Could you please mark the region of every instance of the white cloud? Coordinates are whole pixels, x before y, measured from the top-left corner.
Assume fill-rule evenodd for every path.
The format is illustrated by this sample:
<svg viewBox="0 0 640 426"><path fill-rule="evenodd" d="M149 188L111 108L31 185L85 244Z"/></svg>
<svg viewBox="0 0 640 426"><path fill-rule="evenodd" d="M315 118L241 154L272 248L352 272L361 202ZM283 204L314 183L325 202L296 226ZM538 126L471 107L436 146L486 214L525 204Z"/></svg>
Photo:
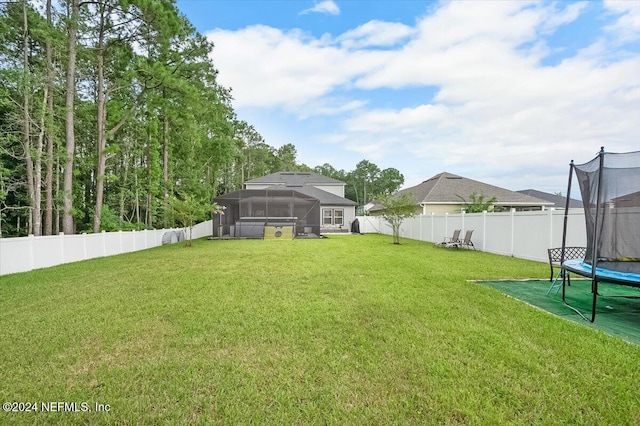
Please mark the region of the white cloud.
<svg viewBox="0 0 640 426"><path fill-rule="evenodd" d="M559 9L554 5L544 9L545 13L545 17L542 26L542 32L552 32L561 25L567 24L576 20L582 12L584 12L589 5L587 1L568 4L564 9Z"/></svg>
<svg viewBox="0 0 640 426"><path fill-rule="evenodd" d="M561 26L578 19L585 10L585 3L493 2L447 2L417 21L415 26L373 20L337 36L313 37L299 30L285 31L259 25L236 31L216 30L208 35L216 46L213 57L220 70L220 82L234 88L235 106L279 107L302 118L321 115L339 119L326 134L315 136L317 142L332 143L370 159L403 162L390 165L409 175L427 177L444 170L490 181L510 174L512 190L532 186L527 175L565 176L568 160L588 161L601 145L614 152L637 150L640 131L637 121L640 114L640 54L611 47L611 38L619 40L638 33L639 2L606 2L606 7L618 15L605 36L554 66L541 65L550 51L544 38ZM374 89L408 90L427 86L438 88L435 97L424 104L408 106L395 99L383 109L373 99L367 103L367 92ZM358 88L358 99L349 99L349 89Z"/></svg>
<svg viewBox="0 0 640 426"><path fill-rule="evenodd" d="M624 42L636 40L640 37L640 1L634 0L636 1L627 0L623 1L617 0L606 0L604 3L605 7L613 13L621 15L615 23L607 28L610 32L615 33L620 40Z"/></svg>
<svg viewBox="0 0 640 426"><path fill-rule="evenodd" d="M300 111L300 106L310 103L318 103L318 99L328 95L339 86L349 84L353 78L385 62L384 52L369 54L365 52L348 52L320 39L314 39L300 30L286 31L265 26L252 26L238 31L214 30L207 35L215 44L213 58L220 71L220 82L224 85L232 88L236 106L283 107L290 110L294 109Z"/></svg>
<svg viewBox="0 0 640 426"><path fill-rule="evenodd" d="M310 102L305 105L303 110L297 112L300 119L305 119L314 116L334 116L339 114L343 114L360 109L368 103L366 100L352 100L341 98L331 99L333 98L329 98L311 102Z"/></svg>
<svg viewBox="0 0 640 426"><path fill-rule="evenodd" d="M314 7L301 11L300 15L311 13L321 13L335 15L340 15L340 10L336 3L332 0L322 0L314 5Z"/></svg>
<svg viewBox="0 0 640 426"><path fill-rule="evenodd" d="M383 47L393 46L405 40L412 35L416 33L415 29L401 23L387 22L376 20L372 20L352 30L347 31L336 39L342 46L352 49L370 47L374 46Z"/></svg>

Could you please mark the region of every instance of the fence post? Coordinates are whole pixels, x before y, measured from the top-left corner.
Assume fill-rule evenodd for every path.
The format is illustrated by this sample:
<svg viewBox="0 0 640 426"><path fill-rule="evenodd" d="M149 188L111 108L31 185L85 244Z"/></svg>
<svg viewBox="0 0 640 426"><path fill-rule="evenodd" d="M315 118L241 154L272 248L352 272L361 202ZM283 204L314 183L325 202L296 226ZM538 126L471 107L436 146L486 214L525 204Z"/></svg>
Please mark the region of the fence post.
<svg viewBox="0 0 640 426"><path fill-rule="evenodd" d="M461 209L461 225L463 234L465 231L466 233L465 220L465 213L466 213L464 209Z"/></svg>
<svg viewBox="0 0 640 426"><path fill-rule="evenodd" d="M107 255L106 242L106 232L104 229L101 233L102 239L103 257L106 257Z"/></svg>
<svg viewBox="0 0 640 426"><path fill-rule="evenodd" d="M515 249L515 208L510 209L510 223L511 221L510 232L511 236L510 237L510 256L512 256L513 257Z"/></svg>
<svg viewBox="0 0 640 426"><path fill-rule="evenodd" d="M133 230L131 231L132 239L132 251L136 251L136 237L135 230Z"/></svg>
<svg viewBox="0 0 640 426"><path fill-rule="evenodd" d="M553 247L553 211L556 209L552 207L553 208L548 209L549 223L549 248Z"/></svg>
<svg viewBox="0 0 640 426"><path fill-rule="evenodd" d="M84 260L86 260L88 259L87 242L87 235L85 231L83 234L82 232L83 250L83 256Z"/></svg>
<svg viewBox="0 0 640 426"><path fill-rule="evenodd" d="M448 225L448 219L449 213L445 213L445 227L444 232L445 238L448 234L449 236Z"/></svg>
<svg viewBox="0 0 640 426"><path fill-rule="evenodd" d="M122 230L118 230L119 242L120 249L119 250L120 253L124 253L123 242L123 232Z"/></svg>
<svg viewBox="0 0 640 426"><path fill-rule="evenodd" d="M482 235L483 233L482 242L482 251L485 251L486 249L486 234L487 236L486 227L487 211L485 210L481 213L483 213L483 224Z"/></svg>
<svg viewBox="0 0 640 426"><path fill-rule="evenodd" d="M434 237L434 229L435 223L434 225L435 218L435 214L433 211L431 214L431 231L430 240L431 242L435 242Z"/></svg>

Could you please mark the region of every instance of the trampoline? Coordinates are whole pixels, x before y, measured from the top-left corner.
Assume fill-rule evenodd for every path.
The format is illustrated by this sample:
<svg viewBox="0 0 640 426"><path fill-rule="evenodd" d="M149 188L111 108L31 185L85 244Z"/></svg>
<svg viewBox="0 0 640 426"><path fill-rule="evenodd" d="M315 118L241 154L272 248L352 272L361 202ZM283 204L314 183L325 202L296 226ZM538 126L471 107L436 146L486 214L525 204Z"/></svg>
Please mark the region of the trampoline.
<svg viewBox="0 0 640 426"><path fill-rule="evenodd" d="M565 211L562 244L561 266L563 273L563 302L585 319L594 323L595 319L598 294L598 283L603 282L640 288L640 151L624 153L606 153L603 147L594 159L586 163L577 165L571 160L567 194L567 203ZM574 173L580 186L585 214L587 241L585 259L564 260L564 252L566 245L567 223L572 180ZM592 310L590 319L566 301L567 282L567 271L591 279Z"/></svg>

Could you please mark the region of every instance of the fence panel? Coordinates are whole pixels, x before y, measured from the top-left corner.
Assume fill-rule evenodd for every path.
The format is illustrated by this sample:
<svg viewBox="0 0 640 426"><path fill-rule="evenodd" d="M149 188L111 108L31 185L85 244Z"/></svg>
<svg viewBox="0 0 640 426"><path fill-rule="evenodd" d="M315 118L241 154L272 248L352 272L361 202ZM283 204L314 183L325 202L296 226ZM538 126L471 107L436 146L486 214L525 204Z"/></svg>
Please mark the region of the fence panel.
<svg viewBox="0 0 640 426"><path fill-rule="evenodd" d="M551 211L432 215L422 215L406 220L401 227L400 235L405 238L437 243L451 237L455 229L473 230L472 241L477 249L493 253L542 261L546 261L546 249L561 246L564 217L563 211ZM33 269L82 260L140 250L161 245L163 235L173 229L74 235L63 235L40 237L0 238L0 275L28 271ZM586 246L586 236L584 214L580 208L569 212L567 220L567 246ZM359 216L360 232L365 233L379 233L391 235L391 227L380 216ZM193 239L212 235L212 220L193 226Z"/></svg>
<svg viewBox="0 0 640 426"><path fill-rule="evenodd" d="M462 229L461 238L464 238L464 231L473 230L472 241L476 249L498 254L540 261L547 261L547 248L561 246L564 217L564 211L548 210L547 211L525 212L478 213L472 214L421 215L404 221L400 231L401 237L436 243L444 241L452 236L455 229ZM586 236L584 214L581 209L569 211L567 225L567 246L586 246ZM379 216L371 217L358 217L361 224L361 232L391 234L391 227Z"/></svg>
<svg viewBox="0 0 640 426"><path fill-rule="evenodd" d="M133 231L127 232L104 232L93 234L85 234L45 236L33 236L14 238L0 238L0 276L12 273L24 272L39 268L49 267L61 264L141 250L162 245L162 237L165 232L177 230L182 231L182 229ZM198 238L211 234L211 220L200 224Z"/></svg>
<svg viewBox="0 0 640 426"><path fill-rule="evenodd" d="M534 260L547 257L547 249L550 245L549 222L549 214L546 212L524 212L521 214L513 215L513 235L511 236L513 243L512 255L516 257Z"/></svg>
<svg viewBox="0 0 640 426"><path fill-rule="evenodd" d="M87 235L85 234L64 236L64 234L60 234L57 238L62 249L61 258L60 263L68 263L83 260L87 258L86 245L86 241Z"/></svg>
<svg viewBox="0 0 640 426"><path fill-rule="evenodd" d="M149 248L147 244L147 232L148 231L145 230L137 232L134 235L134 250L131 251L143 250Z"/></svg>
<svg viewBox="0 0 640 426"><path fill-rule="evenodd" d="M32 251L33 261L33 268L42 268L64 263L62 256L63 252L61 249L61 237L53 238L44 237L38 236L40 237L29 237L33 243Z"/></svg>
<svg viewBox="0 0 640 426"><path fill-rule="evenodd" d="M33 260L32 249L34 242L34 237L23 237L19 238L4 238L0 239L0 271L9 271L7 273L25 271L33 269Z"/></svg>

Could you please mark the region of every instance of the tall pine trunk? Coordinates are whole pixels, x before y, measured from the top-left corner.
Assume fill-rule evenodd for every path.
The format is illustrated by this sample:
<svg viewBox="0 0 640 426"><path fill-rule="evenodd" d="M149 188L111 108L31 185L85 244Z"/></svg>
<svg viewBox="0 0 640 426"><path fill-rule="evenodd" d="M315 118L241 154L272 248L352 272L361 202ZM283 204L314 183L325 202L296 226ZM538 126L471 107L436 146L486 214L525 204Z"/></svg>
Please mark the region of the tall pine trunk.
<svg viewBox="0 0 640 426"><path fill-rule="evenodd" d="M103 43L104 37L104 33L103 20L101 20L101 25L98 42L97 91L97 139L98 145L97 150L98 160L96 178L96 197L94 213L93 230L94 233L100 232L101 214L103 205L104 183L106 167L106 157L105 153L106 143L106 103L104 73L104 47Z"/></svg>
<svg viewBox="0 0 640 426"><path fill-rule="evenodd" d="M54 78L52 45L48 37L46 43L47 91L48 95L46 100L47 106L46 143L46 155L45 196L45 204L44 227L43 231L45 235L52 235L53 231L53 166L54 162L53 153L54 149L53 108L53 84ZM47 0L46 7L46 14L47 22L52 25L51 4L51 0Z"/></svg>
<svg viewBox="0 0 640 426"><path fill-rule="evenodd" d="M48 91L48 86L45 85L43 94L40 127L35 152L34 175L33 224L33 231L34 235L38 236L42 235L42 213L41 209L42 195L42 162L44 143L46 124L47 104L47 100L49 96Z"/></svg>
<svg viewBox="0 0 640 426"><path fill-rule="evenodd" d="M169 219L168 216L169 188L169 163L169 122L168 118L165 113L163 120L163 174L164 196L164 228L167 228Z"/></svg>
<svg viewBox="0 0 640 426"><path fill-rule="evenodd" d="M29 95L31 90L30 84L29 61L29 33L27 9L27 1L23 0L23 133L22 137L24 156L26 165L28 198L30 206L28 218L28 223L27 234L33 233L35 201L35 194L33 170L33 162L30 136L31 130L30 97Z"/></svg>
<svg viewBox="0 0 640 426"><path fill-rule="evenodd" d="M75 150L74 115L75 83L76 57L77 32L79 9L79 0L71 0L71 7L68 33L69 41L69 55L66 80L66 107L65 130L66 154L63 179L63 231L66 234L74 234L74 226L72 213L73 207L73 170Z"/></svg>

